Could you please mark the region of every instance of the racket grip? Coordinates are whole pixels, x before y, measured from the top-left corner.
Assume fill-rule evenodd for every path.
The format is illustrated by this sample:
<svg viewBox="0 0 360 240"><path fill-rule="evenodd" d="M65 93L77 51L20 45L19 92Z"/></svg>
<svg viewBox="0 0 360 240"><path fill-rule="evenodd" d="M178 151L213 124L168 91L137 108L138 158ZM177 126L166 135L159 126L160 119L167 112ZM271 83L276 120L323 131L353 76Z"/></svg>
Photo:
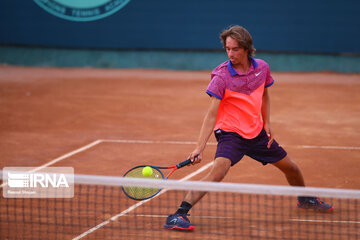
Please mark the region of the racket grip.
<svg viewBox="0 0 360 240"><path fill-rule="evenodd" d="M177 168L181 168L192 163L192 161L190 158L176 165ZM196 158L199 156L197 155L194 157Z"/></svg>
<svg viewBox="0 0 360 240"><path fill-rule="evenodd" d="M188 159L176 165L177 168L181 168L192 163L191 159Z"/></svg>

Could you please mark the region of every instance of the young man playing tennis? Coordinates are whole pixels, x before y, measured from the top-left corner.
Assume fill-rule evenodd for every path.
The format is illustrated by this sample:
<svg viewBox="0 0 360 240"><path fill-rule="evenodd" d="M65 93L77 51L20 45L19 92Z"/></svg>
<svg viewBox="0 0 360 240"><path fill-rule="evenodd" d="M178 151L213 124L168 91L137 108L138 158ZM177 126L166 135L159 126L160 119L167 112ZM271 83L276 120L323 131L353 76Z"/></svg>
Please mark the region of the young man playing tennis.
<svg viewBox="0 0 360 240"><path fill-rule="evenodd" d="M194 151L190 155L194 165L200 162L207 142L213 131L218 142L214 163L210 172L201 181L221 181L225 176L230 168L242 159L245 154L265 165L269 163L280 169L284 173L289 184L293 186L305 186L302 174L297 165L288 157L286 151L275 141L271 131L270 118L270 100L267 88L271 86L274 82L267 63L262 60L253 58L255 51L252 38L248 31L240 26L234 26L222 32L220 37L228 56L229 60L221 64L213 70L210 83L206 92L211 98L210 105L203 121L197 145ZM178 210L167 218L164 228L191 231L194 227L186 216L188 212L207 192L189 191L185 197ZM333 207L313 197L298 197L298 208L332 211Z"/></svg>

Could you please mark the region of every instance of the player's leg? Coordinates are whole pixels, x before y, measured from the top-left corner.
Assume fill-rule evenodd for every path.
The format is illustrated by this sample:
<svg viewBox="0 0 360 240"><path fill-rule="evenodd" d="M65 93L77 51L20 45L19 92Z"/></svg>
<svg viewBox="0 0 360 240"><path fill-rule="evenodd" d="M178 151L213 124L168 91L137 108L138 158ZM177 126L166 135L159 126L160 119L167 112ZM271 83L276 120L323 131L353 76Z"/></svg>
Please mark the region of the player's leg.
<svg viewBox="0 0 360 240"><path fill-rule="evenodd" d="M287 156L286 157L279 161L272 164L282 171L285 175L289 184L293 186L305 186L304 180L301 172L298 166ZM300 196L299 195L297 204L299 208L306 209L310 209L323 211L330 212L334 209L333 206L322 201L315 197L304 196Z"/></svg>
<svg viewBox="0 0 360 240"><path fill-rule="evenodd" d="M232 132L227 132L219 129L215 131L215 136L218 142L215 157L214 163L209 173L201 180L204 181L221 181L227 173L230 167L234 165L241 160L244 155L248 149L248 145L246 140L237 134ZM169 229L188 230L193 230L194 226L190 224L187 214L192 207L207 193L205 192L191 191L187 193L187 194L175 214L170 215L166 220L164 227Z"/></svg>
<svg viewBox="0 0 360 240"><path fill-rule="evenodd" d="M290 185L295 186L305 186L304 180L301 171L295 162L292 161L285 150L274 140L269 149L267 146L269 139L264 129L253 141L254 143L250 151L247 152L247 155L260 162L264 165L269 164L273 165L279 169L285 174L286 178ZM301 208L312 209L326 211L332 211L334 207L321 201L315 197L308 197L298 196L298 206Z"/></svg>
<svg viewBox="0 0 360 240"><path fill-rule="evenodd" d="M200 180L203 181L218 182L222 180L224 178L228 171L231 166L231 161L228 159L223 157L219 157L214 160L214 163L210 172L203 178ZM205 192L193 191L189 191L185 197L183 201L187 202L193 206L194 205L207 193Z"/></svg>
<svg viewBox="0 0 360 240"><path fill-rule="evenodd" d="M271 164L273 165L279 169L284 173L289 184L293 186L305 186L304 180L301 172L299 168L296 164L296 163L291 160L288 156L285 156L284 158L277 162Z"/></svg>
<svg viewBox="0 0 360 240"><path fill-rule="evenodd" d="M186 195L183 201L177 211L173 214L168 216L164 225L164 227L168 229L185 230L191 231L194 230L194 226L192 225L187 217L189 211L207 192L193 191L189 191ZM226 158L220 157L215 159L211 170L205 177L200 180L203 181L214 181L219 182L224 178L228 171L231 166L231 161Z"/></svg>

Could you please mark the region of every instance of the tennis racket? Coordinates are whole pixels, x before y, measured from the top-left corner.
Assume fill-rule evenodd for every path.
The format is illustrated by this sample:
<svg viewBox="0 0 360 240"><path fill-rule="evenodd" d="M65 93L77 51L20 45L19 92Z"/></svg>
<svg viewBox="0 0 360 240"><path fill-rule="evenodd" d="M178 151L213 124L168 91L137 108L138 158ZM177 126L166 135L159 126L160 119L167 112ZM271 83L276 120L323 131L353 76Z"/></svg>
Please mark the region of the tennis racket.
<svg viewBox="0 0 360 240"><path fill-rule="evenodd" d="M168 179L172 175L174 171L192 163L192 161L190 158L173 166L167 167L156 166L150 165L140 165L132 168L125 173L122 177L131 178L135 178L158 179ZM136 187L132 186L121 186L122 189L126 196L132 199L137 200L143 200L151 198L158 194L161 190L161 188ZM151 174L147 174L144 177L143 170L146 167L150 167L152 171ZM165 178L161 169L172 169Z"/></svg>

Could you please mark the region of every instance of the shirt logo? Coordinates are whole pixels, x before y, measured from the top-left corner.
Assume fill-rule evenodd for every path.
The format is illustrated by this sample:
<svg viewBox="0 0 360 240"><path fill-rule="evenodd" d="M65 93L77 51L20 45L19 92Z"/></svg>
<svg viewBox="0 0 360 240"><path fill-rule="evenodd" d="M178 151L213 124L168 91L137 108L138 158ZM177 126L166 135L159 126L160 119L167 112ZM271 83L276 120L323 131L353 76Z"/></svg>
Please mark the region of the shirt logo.
<svg viewBox="0 0 360 240"><path fill-rule="evenodd" d="M256 77L260 75L262 71L261 71L257 73L255 73L255 75Z"/></svg>
<svg viewBox="0 0 360 240"><path fill-rule="evenodd" d="M35 0L33 1L46 11L55 16L61 18L72 21L92 21L107 17L113 14L123 8L130 0L74 0Z"/></svg>

